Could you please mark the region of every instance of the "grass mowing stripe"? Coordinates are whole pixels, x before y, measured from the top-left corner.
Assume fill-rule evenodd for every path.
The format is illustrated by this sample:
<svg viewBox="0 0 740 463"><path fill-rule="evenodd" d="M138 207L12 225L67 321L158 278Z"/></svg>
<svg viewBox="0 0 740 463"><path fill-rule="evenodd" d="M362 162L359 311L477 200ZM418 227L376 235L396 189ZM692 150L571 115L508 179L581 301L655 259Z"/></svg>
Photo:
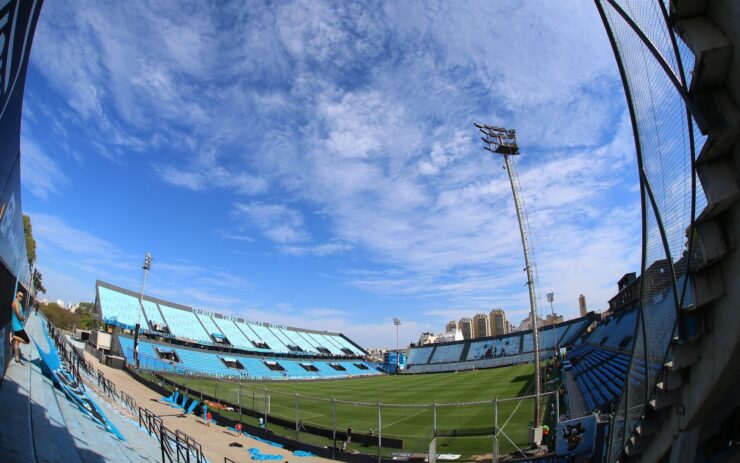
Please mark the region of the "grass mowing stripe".
<svg viewBox="0 0 740 463"><path fill-rule="evenodd" d="M197 391L216 396L222 401L261 411L266 387L270 399L272 415L282 417L291 421L295 419L296 392L298 395L299 417L304 423L332 429L332 397L337 398L337 430L343 430L351 425L358 434L367 434L371 428L377 432L378 418L377 401L382 403L383 436L404 439L404 451L422 451L433 435L434 425L432 402L437 403L437 429L453 437L445 437L441 449L446 453L459 453L463 455L490 453L490 443L493 426L493 398L512 398L523 395L532 387L533 365L519 365L494 369L435 374L382 376L321 381L245 381L240 383L223 379L192 377L175 377L176 381L192 390L192 395L197 396ZM528 423L532 421L533 400L498 403L499 418L506 418L507 437L520 446L526 446L528 438ZM477 405L460 406L455 404L478 401L485 402ZM502 450L516 448L504 440ZM292 437L295 429L285 429L285 436ZM362 404L350 404L340 401L354 401ZM412 411L413 405L422 409ZM283 427L274 431L283 433Z"/></svg>
<svg viewBox="0 0 740 463"><path fill-rule="evenodd" d="M400 419L396 421L386 425L386 424L383 425L383 429L387 431L387 429L393 426L409 419L411 419L427 411L427 410L423 409L421 410L415 414Z"/></svg>

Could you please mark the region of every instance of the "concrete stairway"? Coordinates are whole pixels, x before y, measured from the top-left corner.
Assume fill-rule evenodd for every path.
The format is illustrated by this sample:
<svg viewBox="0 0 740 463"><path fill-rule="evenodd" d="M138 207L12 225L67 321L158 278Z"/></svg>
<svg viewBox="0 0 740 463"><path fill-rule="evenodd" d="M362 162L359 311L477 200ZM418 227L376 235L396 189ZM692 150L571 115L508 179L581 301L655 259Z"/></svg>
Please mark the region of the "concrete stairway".
<svg viewBox="0 0 740 463"><path fill-rule="evenodd" d="M33 344L22 348L24 360L24 366L11 363L0 391L0 402L7 413L0 437L0 461L7 462L156 462L161 461L161 451L157 440L140 429L136 423L120 414L88 388L88 393L127 440L122 441L104 429L66 397L41 370L41 362ZM27 333L45 350L47 346L42 331L39 317L31 316L26 326Z"/></svg>

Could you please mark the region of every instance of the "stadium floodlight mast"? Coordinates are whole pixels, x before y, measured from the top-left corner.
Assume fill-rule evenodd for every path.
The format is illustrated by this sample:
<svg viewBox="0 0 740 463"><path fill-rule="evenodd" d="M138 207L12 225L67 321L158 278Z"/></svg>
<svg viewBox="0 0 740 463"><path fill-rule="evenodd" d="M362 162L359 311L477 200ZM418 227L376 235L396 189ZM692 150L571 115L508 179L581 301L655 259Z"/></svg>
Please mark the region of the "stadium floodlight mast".
<svg viewBox="0 0 740 463"><path fill-rule="evenodd" d="M476 123L475 127L483 134L482 140L485 144L484 149L494 154L503 156L504 167L507 171L513 195L525 260L525 270L527 274L527 281L530 303L530 316L534 345L535 381L535 402L533 426L535 430L532 441L536 442L542 438L537 437L541 422L540 417L541 390L540 377L540 361L536 298L534 280L534 271L530 254L531 250L529 243L524 209L518 195L518 179L510 163L509 156L518 155L519 151L516 139L516 130Z"/></svg>
<svg viewBox="0 0 740 463"><path fill-rule="evenodd" d="M141 289L139 303L140 301L140 309L137 314L137 322L135 327L134 340L134 357L137 368L139 367L138 346L139 341L140 321L141 315L144 310L143 301L144 294L147 276L151 268L152 260L151 254L147 252L145 256L144 262L142 267L143 271L143 276Z"/></svg>
<svg viewBox="0 0 740 463"><path fill-rule="evenodd" d="M400 318L394 317L393 320L393 324L395 325L396 329L396 347L397 353L399 350L399 327L401 324L401 322Z"/></svg>
<svg viewBox="0 0 740 463"><path fill-rule="evenodd" d="M560 354L559 347L559 340L557 335L557 331L554 314L553 306L554 296L554 292L550 292L546 294L547 299L550 304L551 310L551 314L555 338L556 356L557 358Z"/></svg>

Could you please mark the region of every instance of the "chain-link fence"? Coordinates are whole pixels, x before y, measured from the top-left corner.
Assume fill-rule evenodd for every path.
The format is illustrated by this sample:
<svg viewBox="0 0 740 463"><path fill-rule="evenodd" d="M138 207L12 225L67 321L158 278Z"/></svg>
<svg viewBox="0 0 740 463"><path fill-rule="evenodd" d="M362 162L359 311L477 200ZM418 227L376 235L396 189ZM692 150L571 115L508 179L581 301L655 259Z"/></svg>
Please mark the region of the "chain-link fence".
<svg viewBox="0 0 740 463"><path fill-rule="evenodd" d="M692 298L687 276L692 245L694 219L705 203L701 189L697 189L694 167L697 143L704 142L691 113L687 79L694 59L687 47L680 42L669 25L667 0L595 0L607 30L618 62L633 126L641 184L643 220L643 256L641 278L641 308L634 336L635 342L627 377L611 428L609 460L614 461L620 456L630 435L638 424L655 392L664 370L664 365L670 354L670 343L675 335L682 336L677 330L678 315Z"/></svg>
<svg viewBox="0 0 740 463"><path fill-rule="evenodd" d="M357 452L386 458L428 453L431 441L436 438L436 451L441 454L455 454L466 460L482 455L517 453L530 446L529 429L532 425L534 409L534 395L520 397L461 403L389 403L341 400L333 397L318 397L265 388L263 383L243 382L158 373L154 378L168 387L177 387L182 393L208 404L210 411L234 421L264 428L277 435L311 445L336 449L336 452ZM554 430L560 414L557 387L542 396L542 420ZM554 438L554 432L548 438Z"/></svg>

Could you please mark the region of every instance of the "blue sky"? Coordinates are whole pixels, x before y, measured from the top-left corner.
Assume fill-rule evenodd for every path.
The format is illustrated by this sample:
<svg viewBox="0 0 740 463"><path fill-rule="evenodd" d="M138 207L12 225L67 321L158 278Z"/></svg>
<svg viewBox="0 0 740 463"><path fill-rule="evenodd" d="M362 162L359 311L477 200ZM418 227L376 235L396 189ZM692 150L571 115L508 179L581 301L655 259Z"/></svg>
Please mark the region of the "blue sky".
<svg viewBox="0 0 740 463"><path fill-rule="evenodd" d="M523 154L516 162L530 219L541 293L555 292L555 311L576 317L578 294L585 294L591 309L605 308L622 274L638 270L640 241L639 200L633 142L617 68L597 12L591 2L360 2L193 3L75 2L46 1L36 33L26 87L22 141L23 210L31 216L49 299L93 300L95 278L139 289L143 256L148 250L155 257L146 292L181 303L269 322L342 331L369 348L396 344L391 317L401 317L401 342L413 341L425 330L440 331L447 320L502 306L515 324L525 318L528 304L520 243L511 194L501 160L487 157L472 123L477 121L516 128Z"/></svg>

